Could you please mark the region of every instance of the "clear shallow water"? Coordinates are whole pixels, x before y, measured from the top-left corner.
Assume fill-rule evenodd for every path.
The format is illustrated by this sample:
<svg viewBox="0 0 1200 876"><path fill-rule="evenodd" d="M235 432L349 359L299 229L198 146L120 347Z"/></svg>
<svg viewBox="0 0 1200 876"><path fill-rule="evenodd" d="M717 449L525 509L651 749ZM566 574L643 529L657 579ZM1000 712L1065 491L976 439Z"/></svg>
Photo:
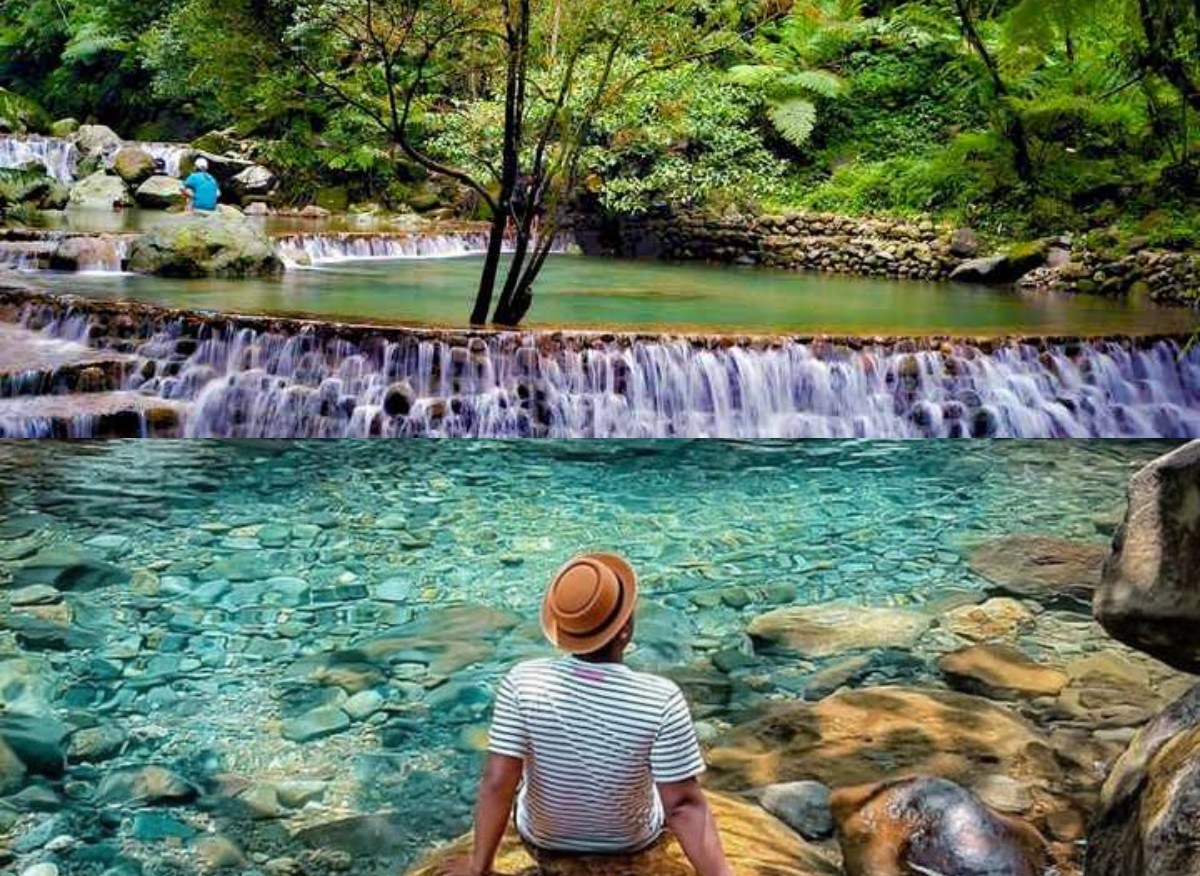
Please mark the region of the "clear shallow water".
<svg viewBox="0 0 1200 876"><path fill-rule="evenodd" d="M931 613L984 587L965 565L970 544L996 535L1033 532L1106 542L1132 470L1175 445L1168 442L581 442L127 442L84 444L0 442L0 592L33 556L77 550L112 563L131 576L130 581L67 594L71 623L47 609L49 629L8 610L0 637L0 673L11 679L15 658L37 682L23 701L74 722L98 721L123 728L129 745L94 766L72 766L75 796L61 804L77 837L104 833L88 789L118 766L162 762L199 784L315 779L328 784L320 802L285 814L287 832L310 829L356 813L398 813L375 844L393 874L419 849L466 828L490 691L512 661L546 652L533 622L544 582L565 557L582 548L619 549L640 568L645 594L634 661L654 669L694 665L724 648L742 648L747 621L774 605L827 603L910 607ZM384 710L325 738L297 744L279 736L288 717L334 697L336 683L374 688L384 698ZM272 822L251 823L235 812L188 804L160 811L192 830L220 829L254 853L301 848ZM758 663L771 684L739 689L727 705L701 711L709 721L733 720L767 698L794 697L817 663ZM934 674L926 656L881 654L872 682L928 683ZM157 872L186 872L187 846L146 839L124 843L129 855L156 862Z"/></svg>
<svg viewBox="0 0 1200 876"><path fill-rule="evenodd" d="M1185 309L1156 307L1097 297L1035 294L957 284L904 281L773 270L552 255L536 288L535 304L525 324L529 327L559 326L598 329L904 336L1090 335L1186 333L1196 326L1197 314ZM308 270L292 270L273 280L175 280L133 275L41 275L33 282L53 290L106 298L131 298L179 308L288 315L367 322L434 325L463 325L470 309L481 259L473 257L344 262Z"/></svg>

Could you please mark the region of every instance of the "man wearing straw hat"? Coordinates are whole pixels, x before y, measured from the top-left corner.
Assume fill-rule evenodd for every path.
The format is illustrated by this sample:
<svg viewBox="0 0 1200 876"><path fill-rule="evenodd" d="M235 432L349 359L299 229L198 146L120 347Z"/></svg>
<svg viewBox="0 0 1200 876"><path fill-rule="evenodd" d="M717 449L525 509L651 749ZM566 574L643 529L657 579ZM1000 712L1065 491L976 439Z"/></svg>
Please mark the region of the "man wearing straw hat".
<svg viewBox="0 0 1200 876"><path fill-rule="evenodd" d="M638 581L632 567L617 555L594 553L575 557L556 574L544 597L541 617L544 634L565 656L527 661L513 668L499 684L489 739L489 754L477 800L473 856L449 862L441 871L448 876L484 876L489 873L512 813L520 837L541 866L560 856L629 854L647 850L671 832L700 876L732 876L712 815L697 779L705 767L687 706L677 685L666 679L632 670L621 662L632 638Z"/></svg>

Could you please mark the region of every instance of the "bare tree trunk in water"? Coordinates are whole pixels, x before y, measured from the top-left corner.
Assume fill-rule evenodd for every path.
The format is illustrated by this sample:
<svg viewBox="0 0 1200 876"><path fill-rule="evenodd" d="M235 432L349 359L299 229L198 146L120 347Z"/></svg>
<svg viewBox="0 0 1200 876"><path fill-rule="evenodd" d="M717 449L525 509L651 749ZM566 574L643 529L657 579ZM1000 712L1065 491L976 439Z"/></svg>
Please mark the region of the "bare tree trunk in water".
<svg viewBox="0 0 1200 876"><path fill-rule="evenodd" d="M493 219L489 235L488 245L474 306L470 318L470 323L477 326L486 324L491 308L491 303L505 236L507 209L502 212L498 210Z"/></svg>

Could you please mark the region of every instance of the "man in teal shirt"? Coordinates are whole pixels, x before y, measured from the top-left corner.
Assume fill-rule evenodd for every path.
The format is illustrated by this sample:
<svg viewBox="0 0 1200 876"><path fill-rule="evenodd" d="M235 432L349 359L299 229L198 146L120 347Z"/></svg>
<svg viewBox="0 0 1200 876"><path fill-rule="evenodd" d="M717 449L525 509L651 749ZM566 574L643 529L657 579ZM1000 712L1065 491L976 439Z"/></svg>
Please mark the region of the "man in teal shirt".
<svg viewBox="0 0 1200 876"><path fill-rule="evenodd" d="M189 198L189 209L205 211L212 211L216 209L220 191L219 187L214 177L208 173L208 160L200 156L195 163L195 169L184 181L184 188Z"/></svg>

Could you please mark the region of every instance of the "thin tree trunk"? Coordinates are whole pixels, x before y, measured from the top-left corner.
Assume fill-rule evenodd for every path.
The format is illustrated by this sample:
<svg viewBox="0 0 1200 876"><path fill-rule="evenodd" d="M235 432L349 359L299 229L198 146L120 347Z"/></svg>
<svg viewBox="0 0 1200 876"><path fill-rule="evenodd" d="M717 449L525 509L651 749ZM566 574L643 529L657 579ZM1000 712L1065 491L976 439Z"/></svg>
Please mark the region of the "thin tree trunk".
<svg viewBox="0 0 1200 876"><path fill-rule="evenodd" d="M490 311L494 288L503 247L507 221L507 207L502 211L498 210L493 218L489 236L488 245L474 306L470 318L470 324L478 326L487 323Z"/></svg>
<svg viewBox="0 0 1200 876"><path fill-rule="evenodd" d="M995 96L999 103L1005 135L1013 147L1015 167L1021 180L1028 181L1033 177L1033 166L1023 122L1014 110L1006 105L1009 94L996 62L987 47L976 25L968 0L955 0L964 34L968 42L978 54L990 76Z"/></svg>
<svg viewBox="0 0 1200 876"><path fill-rule="evenodd" d="M510 265L497 307L494 320L498 324L509 326L516 325L519 320L512 319L514 293L523 274L530 241L530 233L527 225L523 223L518 228Z"/></svg>

